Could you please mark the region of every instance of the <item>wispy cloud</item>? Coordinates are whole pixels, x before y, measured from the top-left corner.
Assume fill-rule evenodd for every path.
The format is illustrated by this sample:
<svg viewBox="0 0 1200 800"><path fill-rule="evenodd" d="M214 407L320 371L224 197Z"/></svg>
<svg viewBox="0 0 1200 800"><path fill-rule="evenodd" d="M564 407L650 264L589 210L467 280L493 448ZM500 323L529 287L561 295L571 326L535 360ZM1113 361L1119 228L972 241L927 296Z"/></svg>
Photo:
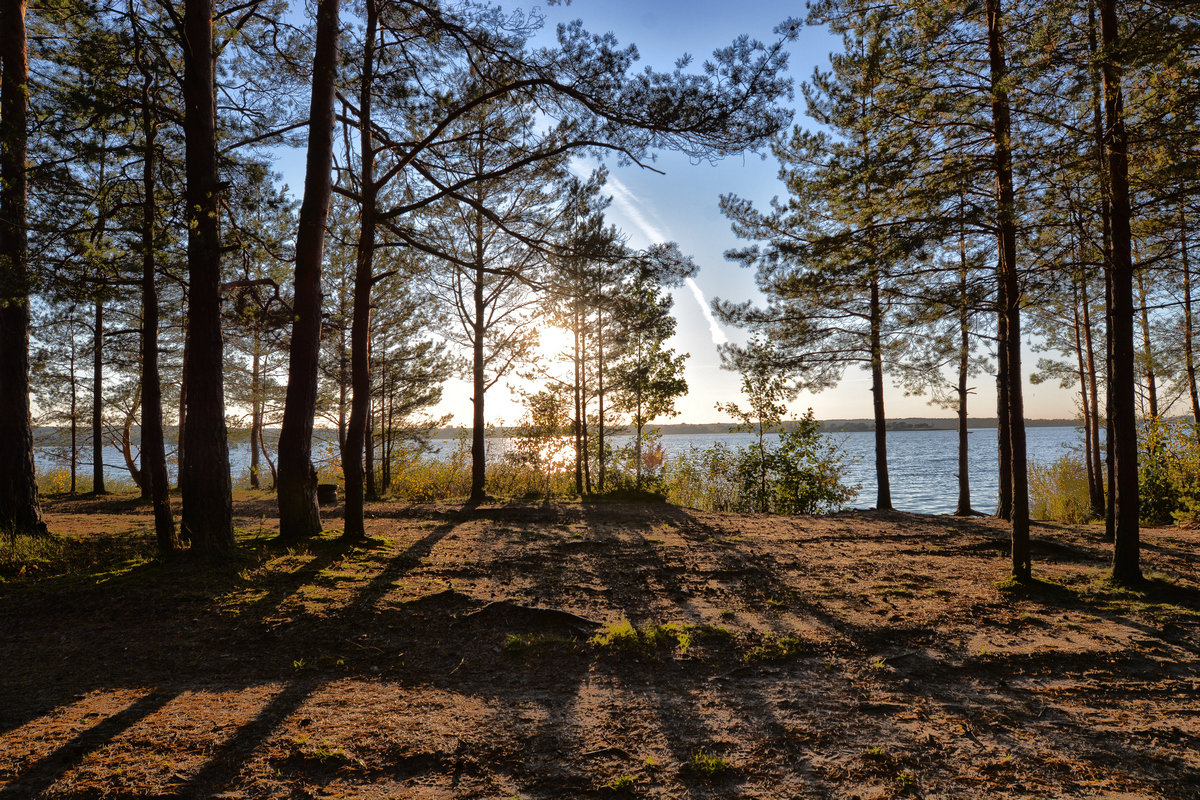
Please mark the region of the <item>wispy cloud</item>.
<svg viewBox="0 0 1200 800"><path fill-rule="evenodd" d="M669 241L670 237L668 233L653 222L637 197L618 179L610 174L606 187L612 191L614 205L639 231L652 244Z"/></svg>
<svg viewBox="0 0 1200 800"><path fill-rule="evenodd" d="M619 179L610 174L606 186L611 192L614 206L651 244L666 242L671 239L669 232L656 221L652 219L653 213L645 208L637 196ZM686 283L702 314L708 325L713 343L719 345L727 343L728 338L715 318L709 305L701 289L694 279L688 278Z"/></svg>
<svg viewBox="0 0 1200 800"><path fill-rule="evenodd" d="M686 281L687 285L700 308L708 324L714 345L720 345L728 343L729 339L721 328L712 311L702 291L694 279L688 277Z"/></svg>

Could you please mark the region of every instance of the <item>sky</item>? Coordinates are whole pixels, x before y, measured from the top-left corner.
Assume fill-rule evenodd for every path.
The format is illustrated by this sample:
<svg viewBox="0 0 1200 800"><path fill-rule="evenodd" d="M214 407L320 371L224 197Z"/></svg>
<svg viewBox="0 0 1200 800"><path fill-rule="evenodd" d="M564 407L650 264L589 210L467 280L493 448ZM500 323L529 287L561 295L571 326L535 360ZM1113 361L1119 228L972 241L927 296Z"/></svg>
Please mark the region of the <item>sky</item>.
<svg viewBox="0 0 1200 800"><path fill-rule="evenodd" d="M633 248L672 240L701 267L696 278L674 292L677 333L669 344L678 352L690 353L685 372L690 393L676 402L677 418L658 420L697 423L728 420L714 405L741 401L739 375L721 368L717 345L725 340L744 341L741 331L724 327L714 320L707 304L715 297L735 301L762 299L754 284L753 272L723 259L725 251L748 244L734 236L718 207L718 196L727 192L752 200L761 208L782 191L773 157L750 153L716 162L695 163L676 153L660 152L653 165L659 172L609 162L610 176L607 191L614 198L607 219L624 231ZM749 2L734 3L711 0L575 0L566 6L542 7L548 36L559 23L581 18L589 32L613 32L622 44L636 43L644 65L667 71L685 53L693 55L695 68L713 51L743 33L765 42L774 40L773 28L790 15L803 15L803 3ZM790 405L796 415L811 407L818 419L870 418L872 413L869 375L857 367L850 367L837 387L815 394L804 392ZM839 48L840 40L823 29L805 27L789 49L790 71L797 84L828 64L828 55ZM1025 385L1026 416L1030 418L1061 418L1074 416L1072 395L1054 385ZM519 378L497 384L486 396L487 417L495 424L516 424L524 413L512 390L529 387ZM903 390L889 385L884 398L891 418L951 416L951 410L928 405L926 398L905 396ZM437 414L452 414L454 424L469 424L471 409L469 384L457 379L448 383ZM972 416L995 417L995 385L990 375L976 377ZM302 174L289 174L288 164L279 164L292 187L302 187ZM798 97L795 124L808 124ZM586 174L595 163L576 162L575 171ZM1038 356L1025 352L1026 375ZM531 6L506 3L511 8Z"/></svg>

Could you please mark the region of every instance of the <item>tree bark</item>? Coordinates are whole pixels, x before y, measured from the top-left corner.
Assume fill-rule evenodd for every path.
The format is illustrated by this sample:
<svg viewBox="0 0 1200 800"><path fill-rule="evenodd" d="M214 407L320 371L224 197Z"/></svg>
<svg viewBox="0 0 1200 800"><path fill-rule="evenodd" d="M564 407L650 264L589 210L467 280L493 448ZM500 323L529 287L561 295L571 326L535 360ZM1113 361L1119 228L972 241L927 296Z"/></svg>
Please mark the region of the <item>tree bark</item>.
<svg viewBox="0 0 1200 800"><path fill-rule="evenodd" d="M96 495L107 494L104 477L103 450L103 395L104 305L102 299L98 298L94 302L93 325L93 345L92 354L93 358L92 387L92 482L93 486L92 493Z"/></svg>
<svg viewBox="0 0 1200 800"><path fill-rule="evenodd" d="M1143 341L1143 348L1144 360L1143 371L1145 382L1148 413L1152 419L1157 419L1159 415L1156 372L1154 366L1154 358L1151 337L1151 332L1147 306L1147 295L1141 273L1135 275L1135 280L1138 292L1139 308L1139 318Z"/></svg>
<svg viewBox="0 0 1200 800"><path fill-rule="evenodd" d="M318 0L304 195L298 222L292 335L289 356L289 373L278 455L277 497L280 515L280 539L295 541L321 533L322 527L316 496L317 475L310 456L316 407L321 323L321 272L325 230L332 189L332 153L338 43L339 0Z"/></svg>
<svg viewBox="0 0 1200 800"><path fill-rule="evenodd" d="M1104 122L1105 104L1102 69L1098 72L1093 70L1091 76L1093 99L1093 129L1097 176L1101 191L1099 211L1102 234L1102 254L1104 266L1106 322L1110 322L1110 311L1112 300L1112 272L1111 267L1113 256L1112 207L1105 127ZM1115 438L1111 411L1113 406L1113 392L1112 368L1113 364L1112 331L1108 326L1105 339L1106 389L1106 441L1105 454L1106 476L1105 539L1112 542L1115 538L1116 510ZM1089 52L1094 62L1097 61L1098 46L1096 28L1096 2L1089 2Z"/></svg>
<svg viewBox="0 0 1200 800"><path fill-rule="evenodd" d="M573 424L573 431L575 451L575 489L577 495L583 496L584 492L583 470L585 441L583 424L582 369L581 319L578 309L577 299L572 315L572 324L573 340L572 363L574 373L573 390L574 415Z"/></svg>
<svg viewBox="0 0 1200 800"><path fill-rule="evenodd" d="M1016 229L1012 161L1010 104L1005 84L1007 77L1004 49L1001 0L986 0L986 9L991 87L997 200L997 222L1000 256L1000 287L1001 309L1005 316L1006 328L1001 346L1006 352L1006 368L1003 374L1004 390L1007 396L1012 483L1012 573L1017 580L1026 581L1032 578L1029 539L1029 515L1025 433L1021 376L1020 285L1016 264Z"/></svg>
<svg viewBox="0 0 1200 800"><path fill-rule="evenodd" d="M1080 307L1081 285L1086 278L1081 276L1072 286L1072 329L1077 366L1077 372L1080 388L1080 404L1084 428L1084 448L1085 469L1089 495L1089 503L1093 508L1094 490L1099 481L1099 476L1095 473L1092 446L1092 435L1098 422L1092 417L1084 341L1084 332Z"/></svg>
<svg viewBox="0 0 1200 800"><path fill-rule="evenodd" d="M1200 436L1200 393L1197 386L1196 369L1193 340L1193 308L1189 256L1187 238L1189 232L1187 228L1183 205L1180 204L1180 247L1183 284L1183 348L1188 388L1194 422Z"/></svg>
<svg viewBox="0 0 1200 800"><path fill-rule="evenodd" d="M220 299L221 244L219 230L219 190L216 141L215 64L212 34L212 0L184 0L184 67L186 190L188 233L187 254L189 271L187 352L186 367L188 391L183 460L179 468L182 499L182 524L194 550L209 555L225 555L235 548L232 524L232 493L223 389L224 367Z"/></svg>
<svg viewBox="0 0 1200 800"><path fill-rule="evenodd" d="M970 483L969 477L968 382L970 362L970 311L966 302L968 274L965 241L960 235L960 282L959 289L961 301L959 312L959 332L960 336L957 392L958 396L958 497L954 516L967 516L972 515Z"/></svg>
<svg viewBox="0 0 1200 800"><path fill-rule="evenodd" d="M893 510L890 489L887 452L887 430L884 403L881 332L882 312L878 277L873 272L870 283L870 348L873 408L874 421L875 467L877 482L877 496L876 509L886 511Z"/></svg>
<svg viewBox="0 0 1200 800"><path fill-rule="evenodd" d="M1103 518L1105 514L1105 502L1104 471L1101 460L1099 402L1097 373L1091 328L1090 299L1087 292L1087 279L1085 275L1080 284L1084 339L1090 396L1090 415L1092 420L1091 437L1092 471L1095 476L1095 484L1089 490L1089 496L1092 513L1097 518Z"/></svg>
<svg viewBox="0 0 1200 800"><path fill-rule="evenodd" d="M145 62L139 34L135 26L136 61L142 76L141 115L144 148L142 183L143 196L141 242L142 254L141 409L141 455L144 495L148 494L154 513L156 541L160 554L180 550L170 502L162 413L162 395L158 356L159 305L156 281L156 254L157 206L155 197L157 161L157 120L154 111L154 74Z"/></svg>
<svg viewBox="0 0 1200 800"><path fill-rule="evenodd" d="M251 394L252 412L251 416L249 482L252 489L261 489L259 449L263 423L262 375L261 374L261 335L256 318L253 333L251 375Z"/></svg>
<svg viewBox="0 0 1200 800"><path fill-rule="evenodd" d="M485 498L486 467L484 402L486 387L484 371L484 357L485 313L483 282L485 275L482 258L482 233L478 239L473 291L472 356L473 409L472 428L472 464L469 503L480 504Z"/></svg>
<svg viewBox="0 0 1200 800"><path fill-rule="evenodd" d="M1141 580L1135 382L1135 365L1133 341L1133 279L1130 194L1128 180L1128 144L1124 118L1119 34L1115 0L1100 0L1101 39L1105 56L1103 63L1103 79L1112 228L1112 258L1109 267L1112 285L1109 324L1112 347L1110 418L1112 422L1115 483L1113 581L1131 585Z"/></svg>
<svg viewBox="0 0 1200 800"><path fill-rule="evenodd" d="M375 242L377 191L374 174L374 145L372 133L371 107L377 13L375 0L365 0L366 19L359 107L361 175L360 229L357 243L351 333L351 373L352 395L350 419L343 456L343 471L345 482L345 522L342 538L351 541L365 540L363 471L364 437L370 402L370 314Z"/></svg>
<svg viewBox="0 0 1200 800"><path fill-rule="evenodd" d="M1012 520L1012 457L1008 408L1008 395L1005 388L1007 377L1007 350L1004 344L1007 340L1007 317L998 291L997 300L997 439L998 475L998 498L996 518L1008 521ZM998 285L1001 278L998 264L996 273Z"/></svg>
<svg viewBox="0 0 1200 800"><path fill-rule="evenodd" d="M46 535L47 529L42 519L35 475L29 396L29 281L27 257L26 200L28 69L25 20L26 0L0 0L0 531L10 534Z"/></svg>

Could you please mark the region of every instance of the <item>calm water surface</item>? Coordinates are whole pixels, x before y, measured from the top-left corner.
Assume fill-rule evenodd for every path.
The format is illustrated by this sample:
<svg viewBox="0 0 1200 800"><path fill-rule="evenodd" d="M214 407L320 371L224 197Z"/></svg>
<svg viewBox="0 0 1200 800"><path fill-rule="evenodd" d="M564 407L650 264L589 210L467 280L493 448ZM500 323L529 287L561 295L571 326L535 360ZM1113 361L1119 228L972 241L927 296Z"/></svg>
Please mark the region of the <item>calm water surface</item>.
<svg viewBox="0 0 1200 800"><path fill-rule="evenodd" d="M951 513L957 503L957 433L952 430L939 431L896 431L888 433L889 472L893 506L899 510L921 513ZM997 501L997 433L995 429L976 429L969 433L970 480L973 507L981 512L994 513ZM874 506L877 494L874 467L874 435L871 431L825 434L847 455L848 483L859 485L859 495L850 507L869 508ZM1026 429L1029 461L1045 464L1055 461L1070 448L1082 446L1080 429L1072 427L1033 427ZM667 434L660 439L668 457L693 447L704 449L720 441L731 447L748 445L753 439L749 434L726 433L722 434ZM125 482L129 479L121 456L115 449L106 448L106 479ZM231 466L235 480L246 474L249 462L248 446L244 443L231 444ZM39 469L66 466L47 448L36 453ZM496 439L489 442L489 457L498 457L503 453L504 440ZM447 453L458 444L451 440L434 441L436 451ZM316 457L329 450L329 442L314 447ZM614 436L613 445L618 447L628 442L630 437ZM90 465L80 465L80 476L90 474Z"/></svg>

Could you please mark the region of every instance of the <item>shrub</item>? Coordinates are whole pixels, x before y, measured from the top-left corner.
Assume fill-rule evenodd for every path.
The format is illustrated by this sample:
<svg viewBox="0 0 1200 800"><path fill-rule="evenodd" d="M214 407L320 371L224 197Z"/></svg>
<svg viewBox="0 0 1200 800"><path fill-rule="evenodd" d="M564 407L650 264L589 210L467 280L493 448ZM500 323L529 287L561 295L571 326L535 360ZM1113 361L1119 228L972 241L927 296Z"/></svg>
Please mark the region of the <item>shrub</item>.
<svg viewBox="0 0 1200 800"><path fill-rule="evenodd" d="M838 510L857 495L857 488L844 483L847 468L846 457L831 440L822 435L811 410L780 434L777 446L762 438L746 447L735 450L720 442L707 449L693 449L668 461L663 476L668 500L673 503L709 510L790 514L828 513Z"/></svg>
<svg viewBox="0 0 1200 800"><path fill-rule="evenodd" d="M1200 519L1200 432L1192 421L1180 419L1170 420L1159 418L1144 421L1139 427L1139 516L1145 524L1163 524L1171 522L1194 522Z"/></svg>
<svg viewBox="0 0 1200 800"><path fill-rule="evenodd" d="M1086 466L1076 453L1068 453L1048 465L1032 463L1029 469L1029 486L1031 515L1036 519L1051 520L1072 524L1088 522L1091 518Z"/></svg>

